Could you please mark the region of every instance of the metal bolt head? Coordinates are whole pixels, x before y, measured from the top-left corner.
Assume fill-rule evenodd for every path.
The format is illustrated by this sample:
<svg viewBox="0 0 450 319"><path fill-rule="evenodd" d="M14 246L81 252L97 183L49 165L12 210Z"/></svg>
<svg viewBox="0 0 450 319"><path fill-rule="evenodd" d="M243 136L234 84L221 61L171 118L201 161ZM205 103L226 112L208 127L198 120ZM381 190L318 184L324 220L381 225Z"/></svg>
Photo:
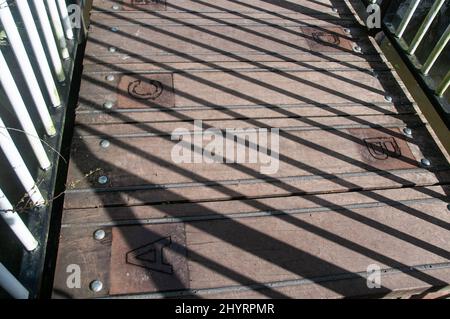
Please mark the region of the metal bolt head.
<svg viewBox="0 0 450 319"><path fill-rule="evenodd" d="M112 8L114 10L119 10L120 8L120 6L118 5L113 5Z"/></svg>
<svg viewBox="0 0 450 319"><path fill-rule="evenodd" d="M352 31L348 28L345 28L343 29L345 34L350 34L351 32Z"/></svg>
<svg viewBox="0 0 450 319"><path fill-rule="evenodd" d="M102 140L100 143L100 146L103 148L107 148L111 145L110 141L105 139L106 140Z"/></svg>
<svg viewBox="0 0 450 319"><path fill-rule="evenodd" d="M109 47L108 51L109 49L109 52L114 53L117 51L116 47L111 47L113 46Z"/></svg>
<svg viewBox="0 0 450 319"><path fill-rule="evenodd" d="M338 11L338 9L336 8L332 8L332 11L335 13L339 12Z"/></svg>
<svg viewBox="0 0 450 319"><path fill-rule="evenodd" d="M95 280L91 282L89 288L90 286L90 289L94 292L100 292L103 288L103 283L99 280Z"/></svg>
<svg viewBox="0 0 450 319"><path fill-rule="evenodd" d="M108 177L106 176L101 176L98 178L98 182L101 184L106 184L108 181Z"/></svg>
<svg viewBox="0 0 450 319"><path fill-rule="evenodd" d="M99 229L94 232L94 236L95 240L101 240L105 238L106 237L106 233L103 229Z"/></svg>
<svg viewBox="0 0 450 319"><path fill-rule="evenodd" d="M393 100L392 96L387 95L386 94L385 99L387 102L392 102Z"/></svg>
<svg viewBox="0 0 450 319"><path fill-rule="evenodd" d="M412 137L412 129L407 127L403 129L404 134L409 137Z"/></svg>
<svg viewBox="0 0 450 319"><path fill-rule="evenodd" d="M119 30L118 27L111 27L111 29L109 29L113 32L117 32Z"/></svg>
<svg viewBox="0 0 450 319"><path fill-rule="evenodd" d="M421 160L421 164L422 166L427 167L431 166L431 161L429 159L425 158L424 158L422 159Z"/></svg>
<svg viewBox="0 0 450 319"><path fill-rule="evenodd" d="M106 101L103 105L105 109L112 109L114 105L115 104L111 101Z"/></svg>
<svg viewBox="0 0 450 319"><path fill-rule="evenodd" d="M115 76L111 74L107 76L106 75L106 80L109 81L114 81L115 80Z"/></svg>
<svg viewBox="0 0 450 319"><path fill-rule="evenodd" d="M362 48L358 45L355 45L353 48L354 51L358 53L361 53L362 52Z"/></svg>

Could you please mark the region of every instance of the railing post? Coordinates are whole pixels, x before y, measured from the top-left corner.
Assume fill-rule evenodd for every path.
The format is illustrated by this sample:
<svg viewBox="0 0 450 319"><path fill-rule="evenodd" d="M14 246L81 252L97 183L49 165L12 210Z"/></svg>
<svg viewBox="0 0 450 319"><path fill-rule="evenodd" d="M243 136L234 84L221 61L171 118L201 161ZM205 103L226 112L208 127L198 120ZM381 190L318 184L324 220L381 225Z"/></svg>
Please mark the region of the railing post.
<svg viewBox="0 0 450 319"><path fill-rule="evenodd" d="M436 90L436 94L441 97L444 95L450 84L450 71L448 71L446 75Z"/></svg>
<svg viewBox="0 0 450 319"><path fill-rule="evenodd" d="M47 170L51 165L51 164L30 116L17 86L1 50L0 51L0 82L10 102L26 136L42 169ZM55 131L54 126L53 129Z"/></svg>
<svg viewBox="0 0 450 319"><path fill-rule="evenodd" d="M397 30L395 34L396 38L401 38L403 35L416 10L419 4L420 4L420 0L412 0L410 5Z"/></svg>
<svg viewBox="0 0 450 319"><path fill-rule="evenodd" d="M65 31L66 37L70 40L74 39L74 34L72 29L72 25L70 20L66 2L65 0L57 0L62 22L63 22L63 26Z"/></svg>
<svg viewBox="0 0 450 319"><path fill-rule="evenodd" d="M47 5L49 12L49 13L58 43L61 50L61 54L63 59L68 59L70 56L65 37L64 32L64 31L60 18L57 5L55 1L56 0L46 0Z"/></svg>
<svg viewBox="0 0 450 319"><path fill-rule="evenodd" d="M413 55L419 46L429 28L437 15L442 6L446 0L436 0L429 12L424 21L420 27L411 43L410 48L409 46L408 53L411 55Z"/></svg>
<svg viewBox="0 0 450 319"><path fill-rule="evenodd" d="M0 263L0 286L9 294L14 298L17 299L28 299L29 297L29 293L25 287L6 269L2 263Z"/></svg>
<svg viewBox="0 0 450 319"><path fill-rule="evenodd" d="M34 205L38 206L43 205L45 201L27 167L21 156L1 118L0 119L0 146L22 185Z"/></svg>
<svg viewBox="0 0 450 319"><path fill-rule="evenodd" d="M449 25L430 54L428 58L424 64L421 70L421 72L425 75L427 75L443 50L448 43L450 39L450 25Z"/></svg>
<svg viewBox="0 0 450 319"><path fill-rule="evenodd" d="M4 219L6 223L11 229L23 245L27 251L31 251L36 250L38 243L18 214L14 209L12 205L3 192L0 188L0 216Z"/></svg>
<svg viewBox="0 0 450 319"><path fill-rule="evenodd" d="M41 28L44 36L53 66L59 82L65 81L65 75L64 70L60 56L59 51L54 38L52 29L43 0L33 0L33 1Z"/></svg>
<svg viewBox="0 0 450 319"><path fill-rule="evenodd" d="M55 83L45 52L38 33L36 25L29 6L27 1L17 1L16 4L17 5L28 35L41 72L50 98L53 106L56 107L60 106L61 104L60 96Z"/></svg>
<svg viewBox="0 0 450 319"><path fill-rule="evenodd" d="M46 131L49 136L52 136L56 134L56 130L54 126L53 121L49 113L45 100L43 96L29 58L15 23L7 2L0 3L0 19L12 48L18 63L37 109ZM2 74L4 71L3 65L0 69Z"/></svg>

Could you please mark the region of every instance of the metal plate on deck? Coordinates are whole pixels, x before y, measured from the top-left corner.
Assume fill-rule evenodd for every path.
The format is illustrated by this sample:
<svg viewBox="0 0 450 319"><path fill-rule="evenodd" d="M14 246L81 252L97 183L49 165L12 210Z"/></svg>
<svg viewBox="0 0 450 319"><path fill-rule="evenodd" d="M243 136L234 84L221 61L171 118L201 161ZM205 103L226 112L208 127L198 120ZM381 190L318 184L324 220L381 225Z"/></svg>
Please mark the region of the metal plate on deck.
<svg viewBox="0 0 450 319"><path fill-rule="evenodd" d="M320 52L340 52L344 53L353 50L353 41L344 32L342 28L319 28L301 27L302 32L306 35L308 44L311 51Z"/></svg>
<svg viewBox="0 0 450 319"><path fill-rule="evenodd" d="M173 107L175 102L174 99L173 78L171 74L124 74L119 80L117 94L117 103L116 108L123 108L127 109L132 108L172 107Z"/></svg>
<svg viewBox="0 0 450 319"><path fill-rule="evenodd" d="M384 170L395 169L408 169L417 167L417 162L411 150L399 129L393 128L395 129L382 129L378 130L372 129L349 129L352 135L361 139L361 147L362 157L365 161L367 163L373 167Z"/></svg>
<svg viewBox="0 0 450 319"><path fill-rule="evenodd" d="M136 11L145 10L162 11L166 10L166 0L123 0L124 4L123 9L126 11Z"/></svg>
<svg viewBox="0 0 450 319"><path fill-rule="evenodd" d="M112 232L113 236L111 254L111 261L110 294L126 294L161 291L184 289L189 288L189 276L186 255L186 238L183 224L164 224L163 225L141 226L113 227Z"/></svg>

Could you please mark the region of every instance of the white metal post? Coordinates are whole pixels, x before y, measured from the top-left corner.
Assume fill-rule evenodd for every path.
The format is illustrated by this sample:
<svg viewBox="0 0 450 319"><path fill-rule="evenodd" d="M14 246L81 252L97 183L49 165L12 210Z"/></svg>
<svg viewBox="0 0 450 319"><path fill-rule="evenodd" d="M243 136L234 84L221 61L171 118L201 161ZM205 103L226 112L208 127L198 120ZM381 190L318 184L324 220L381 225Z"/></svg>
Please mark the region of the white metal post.
<svg viewBox="0 0 450 319"><path fill-rule="evenodd" d="M36 25L29 6L27 1L17 1L16 4L18 8L24 24L35 55L47 89L49 95L53 106L56 107L60 106L61 104L60 96L54 81L53 77L46 55L38 33Z"/></svg>
<svg viewBox="0 0 450 319"><path fill-rule="evenodd" d="M412 0L408 9L405 15L400 23L395 35L397 38L401 38L403 35L416 10L421 0Z"/></svg>
<svg viewBox="0 0 450 319"><path fill-rule="evenodd" d="M7 224L11 229L24 246L26 250L31 251L36 250L38 243L18 214L14 209L12 205L3 192L0 188L0 214Z"/></svg>
<svg viewBox="0 0 450 319"><path fill-rule="evenodd" d="M65 81L65 75L64 70L57 46L54 38L52 29L43 0L33 0L34 5L38 16L39 21L44 37L50 56L58 81L62 82Z"/></svg>
<svg viewBox="0 0 450 319"><path fill-rule="evenodd" d="M29 293L25 287L10 273L2 263L0 263L0 286L15 299L28 299L29 297Z"/></svg>
<svg viewBox="0 0 450 319"><path fill-rule="evenodd" d="M0 51L0 82L10 102L26 136L42 169L47 170L51 165L45 150L26 107L9 68L1 50Z"/></svg>
<svg viewBox="0 0 450 319"><path fill-rule="evenodd" d="M26 165L21 156L1 118L0 119L0 147L5 155L16 174L18 178L32 202L35 206L43 205L45 201L37 186Z"/></svg>
<svg viewBox="0 0 450 319"><path fill-rule="evenodd" d="M71 40L74 39L74 34L72 28L72 23L71 23L68 11L67 5L65 0L57 0L58 2L59 11L61 15L61 18L65 32L67 38Z"/></svg>
<svg viewBox="0 0 450 319"><path fill-rule="evenodd" d="M49 11L49 15L53 25L57 41L61 50L61 54L63 59L67 59L70 57L69 52L67 47L67 43L65 38L64 31L59 15L58 8L55 0L46 0L47 6Z"/></svg>
<svg viewBox="0 0 450 319"><path fill-rule="evenodd" d="M24 76L25 80L44 126L47 134L50 136L56 135L56 130L54 126L53 121L50 115L32 66L19 33L15 22L10 10L7 1L0 3L0 20L5 30L9 42L12 47L20 68ZM3 66L1 70L3 73Z"/></svg>

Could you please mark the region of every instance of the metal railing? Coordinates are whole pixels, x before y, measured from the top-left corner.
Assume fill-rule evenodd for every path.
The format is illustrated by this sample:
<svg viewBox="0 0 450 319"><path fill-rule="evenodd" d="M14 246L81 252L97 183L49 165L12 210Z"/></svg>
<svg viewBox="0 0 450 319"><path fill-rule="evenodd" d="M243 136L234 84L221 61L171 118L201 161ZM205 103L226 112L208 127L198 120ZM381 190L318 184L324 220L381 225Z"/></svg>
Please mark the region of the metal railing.
<svg viewBox="0 0 450 319"><path fill-rule="evenodd" d="M25 249L26 253L22 259L21 277L31 286L30 279L36 277L35 272L41 271L45 256L47 234L49 227L50 202L54 189L58 158L70 85L78 44L84 37L85 28L82 14L85 1L45 0L0 0L0 144L3 160L0 164L0 215ZM16 298L29 298L29 291L0 262L0 286L12 296ZM21 219L21 214L26 214L28 224Z"/></svg>
<svg viewBox="0 0 450 319"><path fill-rule="evenodd" d="M427 92L432 101L436 105L446 124L450 129L450 109L448 89L450 84L450 69L449 48L448 44L450 40L450 0L425 0L391 1L384 0L384 11L383 27L389 37L403 54L411 69Z"/></svg>

